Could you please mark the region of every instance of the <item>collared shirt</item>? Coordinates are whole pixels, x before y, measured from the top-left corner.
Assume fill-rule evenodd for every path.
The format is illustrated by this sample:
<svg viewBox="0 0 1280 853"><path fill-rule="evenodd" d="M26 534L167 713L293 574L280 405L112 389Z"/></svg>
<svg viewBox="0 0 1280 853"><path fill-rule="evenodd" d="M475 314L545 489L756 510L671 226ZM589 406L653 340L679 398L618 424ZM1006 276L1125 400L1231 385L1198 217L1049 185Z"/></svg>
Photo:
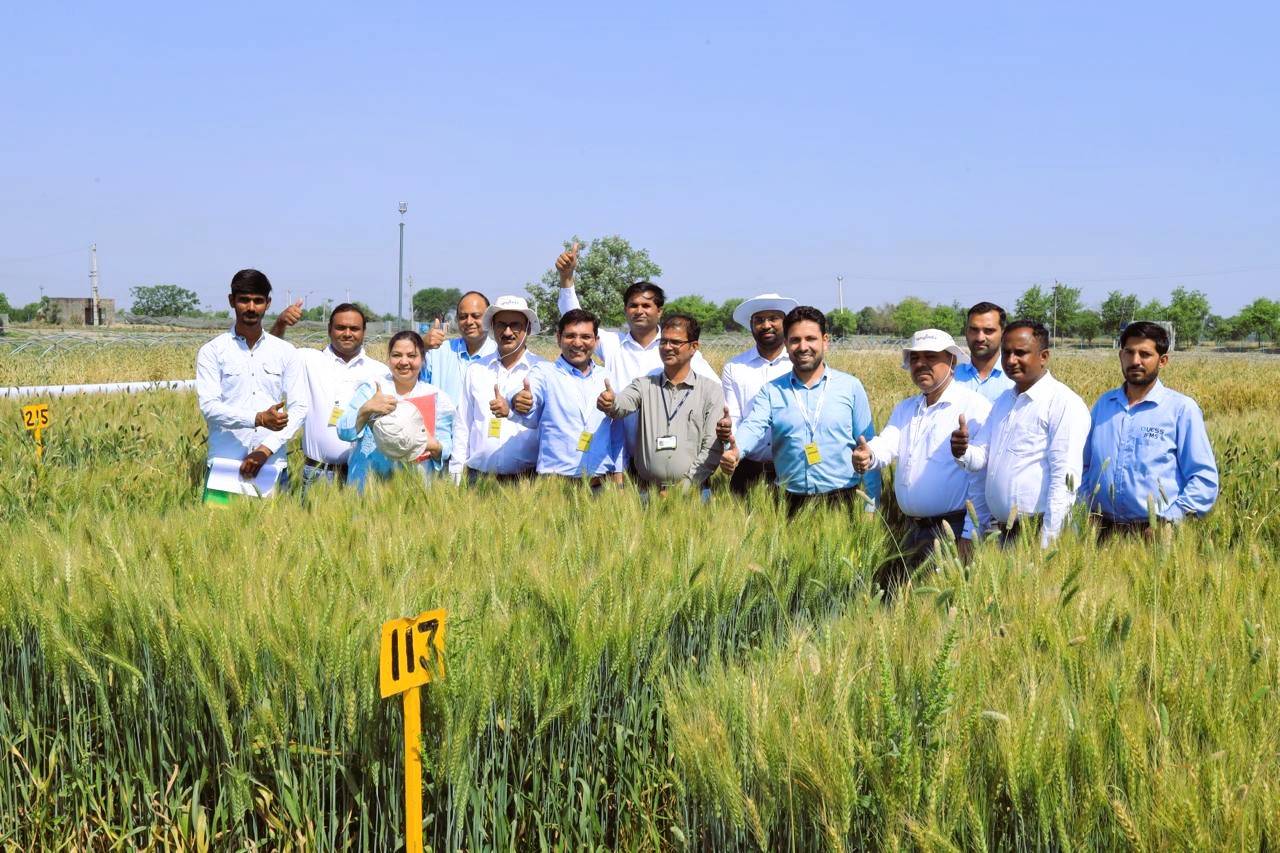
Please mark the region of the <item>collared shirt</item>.
<svg viewBox="0 0 1280 853"><path fill-rule="evenodd" d="M440 460L430 459L417 463L399 463L388 458L378 448L368 421L357 430L356 425L360 408L377 392L377 382L365 382L358 386L339 420L337 431L342 440L355 443L348 459L347 481L361 489L370 474L383 478L389 477L398 467L414 465L419 468L425 478L429 479L443 467ZM442 446L441 459L447 459L451 449L455 406L449 397L431 384L419 381L409 393L402 395L396 392L394 385L382 385L381 390L399 400L432 395L436 395L434 428L431 432Z"/></svg>
<svg viewBox="0 0 1280 853"><path fill-rule="evenodd" d="M504 398L510 398L523 389L523 381L529 377L534 366L547 361L526 349L511 369L503 366L497 353L469 366L464 377L462 396L454 422L454 441L449 465L450 473L459 478L465 468L493 474L514 474L534 470L538 455L538 432L508 418L494 418L489 406L497 386ZM498 435L492 435L495 423Z"/></svg>
<svg viewBox="0 0 1280 853"><path fill-rule="evenodd" d="M982 378L975 367L970 363L962 363L957 365L955 371L955 381L975 391L993 403L1006 391L1014 387L1013 381L1004 374L998 357L989 374L986 378Z"/></svg>
<svg viewBox="0 0 1280 853"><path fill-rule="evenodd" d="M1148 519L1148 500L1153 503L1157 516L1172 521L1208 513L1217 498L1219 483L1215 457L1205 428L1202 413L1194 400L1156 381L1145 398L1130 406L1123 386L1103 394L1092 409L1092 428L1085 450L1081 498L1105 516L1124 522Z"/></svg>
<svg viewBox="0 0 1280 853"><path fill-rule="evenodd" d="M722 415L724 403L720 383L692 372L680 383L673 383L663 371L637 378L616 395L614 410L621 415L637 414L637 438L633 457L639 477L646 482L665 484L687 481L700 485L714 473L721 456L720 442L715 438L716 424Z"/></svg>
<svg viewBox="0 0 1280 853"><path fill-rule="evenodd" d="M1069 512L1082 479L1083 452L1090 428L1089 410L1079 396L1047 372L1023 394L1012 388L997 399L986 422L976 434L972 433L968 450L957 462L972 473L985 472L985 476L975 482L970 496L984 527L991 521L1006 523L1013 515L1042 514L1041 541L1045 548L1057 537ZM965 536L973 536L972 520L966 521Z"/></svg>
<svg viewBox="0 0 1280 853"><path fill-rule="evenodd" d="M270 463L283 462L285 446L299 428L307 414L308 399L301 364L292 345L263 331L251 348L244 337L236 334L233 326L231 330L219 335L199 348L196 360L196 388L199 408L207 423L209 432L208 457L241 460L258 447L265 446L271 451ZM256 415L283 400L287 401L288 424L280 432L254 426Z"/></svg>
<svg viewBox="0 0 1280 853"><path fill-rule="evenodd" d="M860 475L853 469L852 452L860 435L870 440L875 434L868 398L860 381L851 375L827 366L813 388L806 387L792 371L765 384L753 402L750 413L741 423L735 438L741 453L748 454L759 449L767 438L771 438L778 484L792 494L818 494L860 486L873 502L879 498L882 476L875 470ZM805 447L816 442L820 459L814 464L809 463Z"/></svg>
<svg viewBox="0 0 1280 853"><path fill-rule="evenodd" d="M605 387L607 372L590 364L586 373L570 365L561 355L555 362L544 362L534 366L529 375L533 407L528 414L522 415L512 408L509 418L526 427L536 428L538 436L537 473L576 477L618 472L624 468L621 462L622 440L620 427L596 408L596 400ZM581 450L584 433L591 436L585 450Z"/></svg>
<svg viewBox="0 0 1280 853"><path fill-rule="evenodd" d="M729 410L729 416L735 431L743 418L750 413L752 403L765 383L791 371L792 365L785 349L775 358L770 360L761 356L757 348L753 347L727 361L720 376L725 403ZM766 442L764 447L745 457L757 461L770 461L772 457L771 442Z"/></svg>
<svg viewBox="0 0 1280 853"><path fill-rule="evenodd" d="M461 400L464 374L470 365L496 353L498 347L491 336L486 338L475 356L469 353L464 339L460 338L449 339L439 347L426 353L420 375L420 380L430 383L443 392L454 402Z"/></svg>
<svg viewBox="0 0 1280 853"><path fill-rule="evenodd" d="M392 380L386 365L369 356L363 348L347 362L333 351L332 346L327 346L322 350L303 348L296 350L304 370L308 412L303 427L302 447L305 456L315 461L332 464L346 463L352 445L338 436L337 427L338 418L359 385L364 382L380 382L385 386L392 386Z"/></svg>
<svg viewBox="0 0 1280 853"><path fill-rule="evenodd" d="M950 442L952 432L958 428L960 414L964 414L971 434L979 429L990 413L991 404L977 392L957 383L953 379L932 406L928 405L924 394L918 394L901 401L894 409L884 429L867 443L871 450L873 468L883 468L895 462L894 489L898 504L904 514L917 518L932 518L964 509L971 480L978 476L955 464Z"/></svg>

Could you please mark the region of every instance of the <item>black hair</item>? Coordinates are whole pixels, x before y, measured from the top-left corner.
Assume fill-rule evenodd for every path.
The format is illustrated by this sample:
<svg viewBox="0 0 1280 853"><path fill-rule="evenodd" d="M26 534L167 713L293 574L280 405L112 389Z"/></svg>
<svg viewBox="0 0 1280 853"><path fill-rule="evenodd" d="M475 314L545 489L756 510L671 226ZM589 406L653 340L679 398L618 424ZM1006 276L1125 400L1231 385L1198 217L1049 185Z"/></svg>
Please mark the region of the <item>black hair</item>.
<svg viewBox="0 0 1280 853"><path fill-rule="evenodd" d="M682 326L685 330L690 341L699 341L701 325L698 320L690 315L682 313L674 313L668 315L664 315L659 325L664 333L669 326Z"/></svg>
<svg viewBox="0 0 1280 853"><path fill-rule="evenodd" d="M593 327L593 333L598 334L599 328L599 320L595 315L585 310L580 308L573 309L561 315L557 323L557 334L562 334L568 325L590 322Z"/></svg>
<svg viewBox="0 0 1280 853"><path fill-rule="evenodd" d="M233 295L238 293L260 295L270 297L272 286L266 275L255 269L243 269L235 273L231 281L230 291Z"/></svg>
<svg viewBox="0 0 1280 853"><path fill-rule="evenodd" d="M1041 350L1050 349L1050 336L1047 328L1043 323L1028 319L1018 319L1008 324L1003 330L1005 339L1011 332L1022 329L1029 329L1037 341Z"/></svg>
<svg viewBox="0 0 1280 853"><path fill-rule="evenodd" d="M362 328L366 327L368 319L357 305L350 303L341 303L331 310L328 322L328 327L332 330L335 314L353 312L359 314L362 320Z"/></svg>
<svg viewBox="0 0 1280 853"><path fill-rule="evenodd" d="M659 308L665 306L665 293L661 287L647 280L638 280L627 287L623 294L623 302L624 306L629 303L633 296L647 292L653 293L653 300Z"/></svg>
<svg viewBox="0 0 1280 853"><path fill-rule="evenodd" d="M1004 330L1007 320L1007 315L1005 309L998 305L988 301L982 301L969 308L966 317L966 324L968 319L977 314L984 314L994 312L998 313L1000 327Z"/></svg>
<svg viewBox="0 0 1280 853"><path fill-rule="evenodd" d="M1130 338L1141 338L1150 340L1154 343L1157 354L1162 356L1167 354L1169 347L1169 342L1167 330L1158 324L1147 321L1136 321L1126 325L1121 333L1119 343L1122 349Z"/></svg>
<svg viewBox="0 0 1280 853"><path fill-rule="evenodd" d="M470 296L478 296L483 300L487 309L491 304L486 295L478 291L473 290L463 293L459 298L458 303L459 307L463 300Z"/></svg>
<svg viewBox="0 0 1280 853"><path fill-rule="evenodd" d="M788 334L791 327L799 322L810 321L818 324L823 335L828 334L828 326L827 319L824 313L814 307L801 305L794 308L785 316L783 323L784 335Z"/></svg>
<svg viewBox="0 0 1280 853"><path fill-rule="evenodd" d="M426 349L424 341L416 331L408 330L403 330L394 334L390 339L388 343L388 354L389 356L397 343L403 340L410 340L414 344L420 355L425 355Z"/></svg>

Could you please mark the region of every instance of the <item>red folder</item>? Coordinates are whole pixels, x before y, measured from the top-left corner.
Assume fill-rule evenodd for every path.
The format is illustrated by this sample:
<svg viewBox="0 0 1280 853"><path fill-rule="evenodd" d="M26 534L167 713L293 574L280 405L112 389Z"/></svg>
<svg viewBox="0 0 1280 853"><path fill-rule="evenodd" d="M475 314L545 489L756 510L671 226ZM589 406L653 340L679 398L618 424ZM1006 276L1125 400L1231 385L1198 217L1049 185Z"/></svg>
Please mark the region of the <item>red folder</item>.
<svg viewBox="0 0 1280 853"><path fill-rule="evenodd" d="M436 394L430 394L425 396L406 398L407 402L412 403L419 411L422 417L426 429L430 435L435 436L436 410Z"/></svg>

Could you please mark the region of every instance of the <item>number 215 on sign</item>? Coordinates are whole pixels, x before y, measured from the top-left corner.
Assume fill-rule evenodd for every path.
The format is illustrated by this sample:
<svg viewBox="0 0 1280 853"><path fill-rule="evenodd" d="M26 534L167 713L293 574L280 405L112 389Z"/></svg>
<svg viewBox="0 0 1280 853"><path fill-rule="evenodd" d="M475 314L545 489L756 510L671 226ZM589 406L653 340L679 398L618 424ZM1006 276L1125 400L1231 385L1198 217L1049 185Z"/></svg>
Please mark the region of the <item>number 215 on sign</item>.
<svg viewBox="0 0 1280 853"><path fill-rule="evenodd" d="M33 404L22 407L21 412L24 426L27 431L41 430L47 427L50 421L48 404Z"/></svg>

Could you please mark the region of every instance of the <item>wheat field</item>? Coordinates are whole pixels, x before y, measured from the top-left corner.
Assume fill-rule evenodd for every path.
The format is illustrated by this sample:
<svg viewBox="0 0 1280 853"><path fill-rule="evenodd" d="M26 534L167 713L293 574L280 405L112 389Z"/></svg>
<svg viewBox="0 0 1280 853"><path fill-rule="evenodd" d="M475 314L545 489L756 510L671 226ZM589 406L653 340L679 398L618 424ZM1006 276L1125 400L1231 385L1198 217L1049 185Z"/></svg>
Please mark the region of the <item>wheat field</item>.
<svg viewBox="0 0 1280 853"><path fill-rule="evenodd" d="M54 398L44 465L37 465L14 400L0 400L0 829L0 848L35 850L395 850L403 845L400 703L377 698L377 632L382 621L440 606L449 609L448 678L424 690L424 830L433 849L1260 849L1280 842L1280 663L1275 645L1280 599L1269 589L1280 552L1280 439L1271 425L1280 403L1268 359L1175 354L1165 380L1201 401L1224 483L1215 512L1146 544L1068 534L1051 550L982 547L967 567L946 547L910 589L887 603L870 580L903 530L892 500L874 517L811 510L789 525L763 490L741 503L718 487L709 506L679 495L644 508L628 489L595 498L556 483L464 489L396 480L361 497L335 490L212 511L199 503L205 430L191 393ZM83 354L80 367L4 363L5 382L189 377L192 347ZM840 352L831 359L866 384L878 425L911 387L894 353ZM1052 365L1089 403L1119 379L1113 353L1059 353Z"/></svg>

